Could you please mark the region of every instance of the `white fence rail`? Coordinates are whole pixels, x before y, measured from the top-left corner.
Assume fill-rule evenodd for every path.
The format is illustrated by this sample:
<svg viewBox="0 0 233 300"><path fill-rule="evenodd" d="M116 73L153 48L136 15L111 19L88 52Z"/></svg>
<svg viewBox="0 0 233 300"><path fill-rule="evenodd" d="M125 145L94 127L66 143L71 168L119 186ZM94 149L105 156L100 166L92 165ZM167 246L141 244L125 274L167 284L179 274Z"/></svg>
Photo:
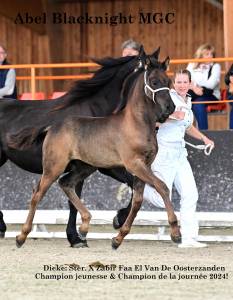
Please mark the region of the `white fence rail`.
<svg viewBox="0 0 233 300"><path fill-rule="evenodd" d="M28 237L35 238L66 238L65 232L49 232L46 227L46 225L56 225L67 224L69 214L69 210L37 210L34 220L34 226L33 230ZM229 242L233 242L233 213L219 212L197 212L200 227L217 228L232 228L232 235L199 235L199 241L210 241ZM158 227L158 233L152 234L130 234L126 237L127 239L156 240L170 240L169 235L165 234L165 227L168 225L166 212L160 212L140 211L137 216L134 222L133 226L154 226ZM26 210L3 210L4 219L7 224L22 224L25 222L28 211ZM117 211L91 211L92 217L91 224L96 225L110 225ZM88 233L88 239L110 239L117 234L113 229L113 233L94 233L92 232ZM7 231L6 238L14 237L19 233L14 231ZM77 224L81 223L80 215L77 216ZM179 213L176 213L178 217L179 219Z"/></svg>

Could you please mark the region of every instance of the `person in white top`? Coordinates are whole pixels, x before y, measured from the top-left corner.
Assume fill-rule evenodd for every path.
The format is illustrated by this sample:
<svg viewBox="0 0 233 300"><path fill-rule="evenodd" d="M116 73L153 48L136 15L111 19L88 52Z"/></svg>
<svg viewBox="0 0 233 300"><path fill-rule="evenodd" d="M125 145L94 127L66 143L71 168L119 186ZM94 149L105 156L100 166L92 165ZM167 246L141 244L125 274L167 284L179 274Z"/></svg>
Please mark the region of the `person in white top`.
<svg viewBox="0 0 233 300"><path fill-rule="evenodd" d="M185 145L184 137L186 133L193 137L202 141L207 145L210 144L214 147L214 142L207 137L192 125L193 121L193 114L191 108L191 98L187 95L191 82L191 73L187 70L182 70L175 73L174 82L174 89L170 93L173 101L176 107L175 111L164 124L160 124L157 135L158 147L158 152L153 163L152 162L151 168L155 175L165 182L169 189L171 195L173 183L181 197L180 208L180 222L182 238L182 242L178 247L206 247L207 245L197 241L198 233L198 222L196 218L196 206L198 198L198 193L195 181L191 167L187 159L187 152ZM153 187L146 185L144 191L143 198L158 207L164 208L164 203L161 197Z"/></svg>
<svg viewBox="0 0 233 300"><path fill-rule="evenodd" d="M220 99L220 86L221 66L217 63L206 62L204 63L188 63L187 70L191 71L192 82L189 93L192 98L192 102L201 101L211 101ZM193 111L198 124L198 128L202 130L208 129L208 118L206 108L206 104L193 104ZM196 58L211 58L215 57L215 50L213 46L209 44L202 44L197 50L194 56Z"/></svg>

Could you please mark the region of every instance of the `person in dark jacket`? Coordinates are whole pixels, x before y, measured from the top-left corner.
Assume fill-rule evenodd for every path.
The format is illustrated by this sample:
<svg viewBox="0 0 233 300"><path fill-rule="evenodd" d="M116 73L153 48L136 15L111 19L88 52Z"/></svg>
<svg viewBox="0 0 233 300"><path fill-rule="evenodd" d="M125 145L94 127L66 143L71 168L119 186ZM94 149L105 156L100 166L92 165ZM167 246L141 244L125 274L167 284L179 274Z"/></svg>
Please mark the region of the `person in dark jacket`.
<svg viewBox="0 0 233 300"><path fill-rule="evenodd" d="M10 69L6 68L7 69L0 69L0 98L10 98L17 99L16 79L16 74L14 69ZM5 47L1 45L0 46L0 65L9 65L6 58L7 58L7 52Z"/></svg>
<svg viewBox="0 0 233 300"><path fill-rule="evenodd" d="M227 100L233 100L233 63L230 68L226 74L225 77L225 83L227 86L227 94L226 96ZM230 103L231 107L230 116L230 121L229 128L232 129L233 129L233 103Z"/></svg>

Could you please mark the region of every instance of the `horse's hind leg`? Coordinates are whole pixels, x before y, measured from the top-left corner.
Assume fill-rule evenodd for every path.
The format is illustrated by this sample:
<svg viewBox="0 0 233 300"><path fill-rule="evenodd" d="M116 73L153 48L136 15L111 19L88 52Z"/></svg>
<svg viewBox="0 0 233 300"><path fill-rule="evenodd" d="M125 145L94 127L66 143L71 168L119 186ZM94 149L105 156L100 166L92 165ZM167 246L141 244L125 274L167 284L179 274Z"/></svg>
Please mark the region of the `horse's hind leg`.
<svg viewBox="0 0 233 300"><path fill-rule="evenodd" d="M6 225L3 218L3 214L0 210L0 238L4 238L5 237L5 233L7 229ZM0 150L0 168L7 160L7 158L5 154Z"/></svg>
<svg viewBox="0 0 233 300"><path fill-rule="evenodd" d="M91 219L91 215L90 213L77 195L75 191L75 188L78 182L82 181L96 170L97 169L93 167L80 161L76 164L76 169L71 171L71 172L59 179L59 184L60 186L66 194L71 202L76 207L80 214L81 215L82 223L79 228L78 236L76 240L74 241L70 241L72 247L80 247L87 246L86 240L86 236L89 228L89 224Z"/></svg>
<svg viewBox="0 0 233 300"><path fill-rule="evenodd" d="M120 229L119 233L112 241L112 245L113 249L117 249L120 245L122 242L124 238L130 231L133 222L137 214L137 213L141 206L143 199L143 192L145 185L145 183L138 178L136 177L135 176L134 181L133 192L132 205L128 215L123 225Z"/></svg>
<svg viewBox="0 0 233 300"><path fill-rule="evenodd" d="M57 178L57 176L54 178L50 176L42 175L42 176L38 184L36 189L33 194L31 199L29 211L25 224L22 226L21 233L16 238L16 243L17 247L21 247L24 243L29 233L31 232L33 219L36 211L36 208L39 202L43 197L51 185Z"/></svg>
<svg viewBox="0 0 233 300"><path fill-rule="evenodd" d="M49 143L44 142L43 157L43 173L41 178L37 186L37 187L32 196L30 204L29 211L26 221L21 230L21 234L16 237L16 245L19 247L23 245L29 233L31 232L33 219L36 211L36 208L39 202L43 197L49 188L57 179L64 171L69 162L69 154L67 150L67 154L64 149L67 149L64 147L62 147L62 144L53 143L53 141Z"/></svg>
<svg viewBox="0 0 233 300"><path fill-rule="evenodd" d="M80 238L78 234L76 226L77 214L77 210L76 208L70 200L68 201L69 205L69 215L66 231L67 238L71 246L71 247L75 247L75 245L80 243ZM76 184L75 189L75 191L78 197L81 198L81 194L83 185L83 181Z"/></svg>
<svg viewBox="0 0 233 300"><path fill-rule="evenodd" d="M6 225L3 218L3 214L0 210L0 238L4 238L5 236L6 229Z"/></svg>

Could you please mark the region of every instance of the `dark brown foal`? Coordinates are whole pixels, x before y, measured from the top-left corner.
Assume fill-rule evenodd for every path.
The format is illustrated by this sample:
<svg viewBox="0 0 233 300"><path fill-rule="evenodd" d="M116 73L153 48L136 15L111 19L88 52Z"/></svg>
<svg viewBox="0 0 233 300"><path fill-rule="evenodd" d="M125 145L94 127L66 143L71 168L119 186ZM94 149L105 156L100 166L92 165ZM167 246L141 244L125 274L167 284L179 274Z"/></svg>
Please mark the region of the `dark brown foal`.
<svg viewBox="0 0 233 300"><path fill-rule="evenodd" d="M30 209L26 223L23 225L21 234L17 238L17 244L20 246L24 243L32 227L33 218L36 210L36 206L53 182L56 181L66 168L68 164L80 160L88 164L80 169L80 174L75 176L76 183L94 171L96 167L111 168L117 166L125 166L128 171L136 176L134 184L134 195L131 209L129 214L117 237L113 239L112 247L117 248L128 233L130 229L143 200L143 192L145 183L152 185L160 194L164 201L168 216L168 220L171 227L171 235L173 239L180 238L180 233L176 216L169 198L169 191L166 185L152 173L150 166L157 151L157 145L154 132L154 125L156 121L163 122L174 110L174 105L169 93L169 80L165 72L168 60L162 63L157 63L157 66L144 72L138 70L134 77L134 81L128 86L127 103L125 109L114 115L102 118L89 118L67 117L62 123L53 125L48 129L43 146L43 174L37 188L32 197ZM72 191L72 186L66 187L65 180L61 179L60 183L71 201L80 213L83 221L80 230L85 235L87 232L91 216L78 197Z"/></svg>

